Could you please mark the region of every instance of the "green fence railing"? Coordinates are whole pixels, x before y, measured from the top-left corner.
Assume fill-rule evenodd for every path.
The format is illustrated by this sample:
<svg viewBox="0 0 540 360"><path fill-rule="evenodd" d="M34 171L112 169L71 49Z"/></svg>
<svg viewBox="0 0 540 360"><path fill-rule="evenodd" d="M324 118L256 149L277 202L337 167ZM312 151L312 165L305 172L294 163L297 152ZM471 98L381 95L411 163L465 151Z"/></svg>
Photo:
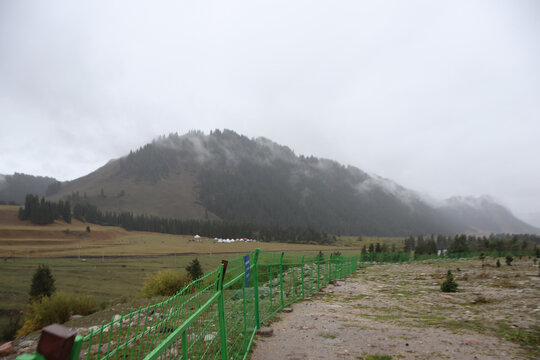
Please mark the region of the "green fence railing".
<svg viewBox="0 0 540 360"><path fill-rule="evenodd" d="M249 253L249 262L247 266L245 257L237 257L188 285L174 296L146 307L118 316L107 324L102 324L85 337L78 336L71 359L101 360L116 359L142 359L146 360L165 359L246 359L256 331L260 324L285 307L319 290L333 280L342 278L357 270L358 257L328 256L310 256L256 251Z"/></svg>
<svg viewBox="0 0 540 360"><path fill-rule="evenodd" d="M363 266L373 264L396 263L429 263L437 261L463 259L478 258L481 253L483 253L485 257L497 258L509 255L516 256L535 256L534 251L524 250L520 251L497 251L475 252L444 253L436 254L417 254L413 252L379 252L361 253L358 257L358 266Z"/></svg>
<svg viewBox="0 0 540 360"><path fill-rule="evenodd" d="M332 281L343 278L356 271L357 267L370 264L413 262L428 262L478 257L479 253L436 254L392 253L365 253L352 257L319 254L314 256L257 251L232 259L200 278L192 282L172 297L128 313L117 316L109 323L94 327L87 336L77 336L69 360L103 360L210 359L247 359L254 336L261 323L272 317L278 311L318 291ZM485 256L500 257L510 254L516 256L534 254L530 252L509 252L489 253ZM23 355L18 360L43 360L42 356L36 353L35 356Z"/></svg>

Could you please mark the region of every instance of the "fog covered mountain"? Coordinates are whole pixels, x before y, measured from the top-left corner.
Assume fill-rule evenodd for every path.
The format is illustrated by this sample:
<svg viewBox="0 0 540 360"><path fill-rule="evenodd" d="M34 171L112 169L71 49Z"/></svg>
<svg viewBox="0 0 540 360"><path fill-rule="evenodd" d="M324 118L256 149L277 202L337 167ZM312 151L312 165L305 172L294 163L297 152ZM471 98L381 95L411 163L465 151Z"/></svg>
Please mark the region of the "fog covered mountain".
<svg viewBox="0 0 540 360"><path fill-rule="evenodd" d="M54 178L28 175L19 173L16 173L12 175L0 175L0 201L7 203L23 204L26 194L33 194L43 196L45 195L49 186L57 181Z"/></svg>
<svg viewBox="0 0 540 360"><path fill-rule="evenodd" d="M50 198L55 199L69 198L72 202L87 201L104 210L130 211L167 217L197 219L220 219L238 222L250 222L263 224L310 225L335 234L402 235L425 233L452 234L465 231L499 232L503 229L509 229L513 232L532 232L533 228L515 218L509 211L491 202L474 207L456 199L446 201L443 206L436 206L424 200L417 194L387 179L366 173L355 167L342 165L332 160L297 155L290 149L263 138L251 139L228 130L217 130L207 135L196 131L183 135L173 134L159 138L124 157L112 161L87 176L62 184Z"/></svg>
<svg viewBox="0 0 540 360"><path fill-rule="evenodd" d="M492 198L488 196L482 196L480 197L453 197L445 200L444 204L440 209L443 213L455 222L464 227L467 232L486 233L539 233L539 229L528 224L520 220L513 215L510 210L498 203Z"/></svg>

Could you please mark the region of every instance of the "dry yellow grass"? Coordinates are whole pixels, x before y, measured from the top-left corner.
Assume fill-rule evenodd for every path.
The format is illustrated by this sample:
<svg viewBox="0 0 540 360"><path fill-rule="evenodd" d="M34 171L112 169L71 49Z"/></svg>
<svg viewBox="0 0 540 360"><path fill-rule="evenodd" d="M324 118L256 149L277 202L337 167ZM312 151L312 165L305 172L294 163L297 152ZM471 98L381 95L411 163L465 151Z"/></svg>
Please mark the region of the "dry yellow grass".
<svg viewBox="0 0 540 360"><path fill-rule="evenodd" d="M10 206L2 205L0 209L0 257L58 257L79 256L83 257L108 256L128 256L182 254L246 253L257 248L268 251L292 251L331 250L341 247L339 243L335 246L309 245L278 243L217 243L212 239L203 238L201 242L190 242L194 235L177 235L132 231L127 231L119 227L103 226L84 223L74 219L70 225L61 220L49 225L35 225L27 221L20 221L17 217L18 206ZM90 233L86 232L87 224L91 229Z"/></svg>

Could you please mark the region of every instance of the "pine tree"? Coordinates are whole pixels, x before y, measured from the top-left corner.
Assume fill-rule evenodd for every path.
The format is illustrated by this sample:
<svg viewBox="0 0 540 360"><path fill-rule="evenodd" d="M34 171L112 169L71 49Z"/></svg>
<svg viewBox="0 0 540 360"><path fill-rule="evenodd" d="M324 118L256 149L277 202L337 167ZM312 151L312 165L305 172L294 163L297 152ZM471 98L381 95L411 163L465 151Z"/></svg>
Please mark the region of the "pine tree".
<svg viewBox="0 0 540 360"><path fill-rule="evenodd" d="M458 284L454 281L454 277L449 269L447 273L446 279L441 285L441 291L444 292L457 292L457 290Z"/></svg>
<svg viewBox="0 0 540 360"><path fill-rule="evenodd" d="M195 280L199 278L204 274L198 258L196 258L191 261L191 263L186 267L186 271L189 273L192 280Z"/></svg>
<svg viewBox="0 0 540 360"><path fill-rule="evenodd" d="M51 296L56 289L54 284L55 280L48 266L43 264L40 264L34 273L32 279L32 281L29 295L30 295L31 300L37 299L42 296Z"/></svg>

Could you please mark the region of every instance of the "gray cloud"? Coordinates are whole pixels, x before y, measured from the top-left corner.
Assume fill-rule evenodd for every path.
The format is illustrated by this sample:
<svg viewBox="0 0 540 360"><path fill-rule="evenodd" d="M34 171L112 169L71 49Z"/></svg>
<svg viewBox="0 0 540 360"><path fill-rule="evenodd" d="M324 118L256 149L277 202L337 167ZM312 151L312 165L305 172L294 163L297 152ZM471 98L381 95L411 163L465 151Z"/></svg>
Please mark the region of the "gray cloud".
<svg viewBox="0 0 540 360"><path fill-rule="evenodd" d="M521 215L538 212L540 180L538 138L540 131L540 59L540 4L536 1L486 1L437 3L430 1L399 2L255 1L212 2L208 1L186 2L166 1L141 4L126 1L74 3L67 1L1 1L0 11L0 173L22 172L68 179L79 177L165 133L229 128L251 137L263 136L293 149L296 153L333 159L391 179L406 187L438 198L490 194Z"/></svg>

